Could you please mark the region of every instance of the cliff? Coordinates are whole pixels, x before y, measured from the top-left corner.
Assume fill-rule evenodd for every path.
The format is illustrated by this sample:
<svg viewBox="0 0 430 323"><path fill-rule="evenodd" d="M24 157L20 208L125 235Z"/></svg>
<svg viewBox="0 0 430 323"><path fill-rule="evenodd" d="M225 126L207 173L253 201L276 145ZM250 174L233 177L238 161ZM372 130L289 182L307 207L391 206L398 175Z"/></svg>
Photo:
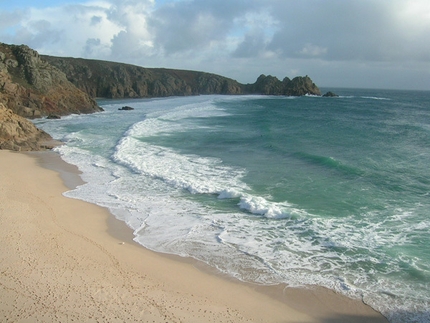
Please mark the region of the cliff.
<svg viewBox="0 0 430 323"><path fill-rule="evenodd" d="M18 46L0 43L0 103L2 103L18 115L30 118L45 116L50 114L65 115L73 113L89 113L101 111L97 104L89 95L75 87L67 78L65 74L42 59L37 52L24 45Z"/></svg>
<svg viewBox="0 0 430 323"><path fill-rule="evenodd" d="M95 60L47 56L42 56L42 58L65 73L68 79L77 87L93 97L120 98L162 97L173 96L181 96L207 94L256 94L301 96L306 94L321 95L320 91L308 76L304 77L297 77L292 80L286 78L281 82L276 77L261 75L254 84L242 84L232 79L215 74L193 71L156 68L147 68L126 64Z"/></svg>
<svg viewBox="0 0 430 323"><path fill-rule="evenodd" d="M18 151L35 150L40 150L50 148L49 142L53 140L50 135L39 129L30 121L16 114L11 110L5 107L4 104L0 103L0 149L5 149Z"/></svg>
<svg viewBox="0 0 430 323"><path fill-rule="evenodd" d="M97 104L89 95L75 87L67 78L64 73L40 58L39 54L25 45L17 46L0 43L0 149L18 150L38 150L51 148L47 142L52 140L51 136L39 129L31 122L24 118L34 118L51 115L65 115L73 113L89 113L101 111Z"/></svg>
<svg viewBox="0 0 430 323"><path fill-rule="evenodd" d="M47 56L42 56L44 60L55 66L66 74L68 79L77 87L93 97L118 98L166 97L169 96L183 96L205 94L243 94L243 86L234 80L217 75L202 72L156 68L147 68L126 64L105 61L74 58L67 58Z"/></svg>
<svg viewBox="0 0 430 323"><path fill-rule="evenodd" d="M33 118L53 115L58 116L71 114L90 113L102 111L93 98L97 97L114 98L132 98L182 96L206 94L257 94L299 96L308 94L321 95L320 91L308 76L280 81L276 77L261 75L254 84L241 84L235 80L218 75L203 72L156 68L147 68L126 64L95 60L72 58L64 58L40 55L26 45L17 46L0 43L0 149L23 150L39 150L47 147L43 142L52 139L49 135L38 129L29 121L22 117Z"/></svg>

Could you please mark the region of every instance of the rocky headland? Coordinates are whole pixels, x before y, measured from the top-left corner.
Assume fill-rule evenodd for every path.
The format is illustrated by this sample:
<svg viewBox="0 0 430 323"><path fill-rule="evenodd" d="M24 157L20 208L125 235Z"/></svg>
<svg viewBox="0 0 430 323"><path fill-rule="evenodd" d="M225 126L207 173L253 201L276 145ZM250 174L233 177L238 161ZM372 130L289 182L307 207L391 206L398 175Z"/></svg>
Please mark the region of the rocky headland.
<svg viewBox="0 0 430 323"><path fill-rule="evenodd" d="M286 77L282 81L272 76L260 75L254 84L241 84L235 80L218 75L204 72L158 68L146 68L127 64L104 61L75 58L57 57L42 55L25 45L9 45L0 43L0 149L23 150L36 150L46 148L45 141L50 139L49 135L38 129L26 118L53 117L58 118L63 115L89 113L102 111L94 99L98 97L109 98L137 98L218 94L238 95L251 94L296 96L309 95L321 95L320 90L308 76L290 79Z"/></svg>
<svg viewBox="0 0 430 323"><path fill-rule="evenodd" d="M74 113L89 113L101 111L96 102L86 93L80 90L69 81L64 73L41 58L38 53L27 46L23 45L19 46L12 45L8 45L0 43L0 102L17 114L24 117L31 118L42 117L51 114L62 115L66 115Z"/></svg>
<svg viewBox="0 0 430 323"><path fill-rule="evenodd" d="M36 118L51 115L66 115L74 113L89 113L101 111L95 100L72 84L67 78L65 74L42 59L37 52L25 45L17 46L0 43L0 149L19 150L40 150L52 147L47 142L52 139L48 134L37 128L25 118Z"/></svg>
<svg viewBox="0 0 430 323"><path fill-rule="evenodd" d="M291 80L287 76L281 81L275 77L270 75L268 76L260 75L257 80L254 84L247 84L245 87L245 94L252 94L275 95L293 96L316 95L321 95L320 90L307 75L304 77L296 77Z"/></svg>
<svg viewBox="0 0 430 323"><path fill-rule="evenodd" d="M218 75L204 72L158 68L146 68L127 64L96 60L47 56L41 56L44 60L65 73L67 77L75 86L93 97L116 98L134 98L180 96L212 94L226 94L230 95L253 94L299 96L308 94L315 95L321 95L320 90L308 76L290 79L286 78L282 81L272 76L261 75L254 84L241 84L235 80Z"/></svg>

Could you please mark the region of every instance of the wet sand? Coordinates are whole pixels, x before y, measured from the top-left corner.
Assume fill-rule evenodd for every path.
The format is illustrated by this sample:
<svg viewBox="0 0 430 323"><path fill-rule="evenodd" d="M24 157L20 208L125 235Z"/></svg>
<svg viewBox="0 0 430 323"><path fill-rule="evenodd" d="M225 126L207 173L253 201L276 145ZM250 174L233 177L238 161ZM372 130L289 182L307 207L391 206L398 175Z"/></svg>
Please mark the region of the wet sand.
<svg viewBox="0 0 430 323"><path fill-rule="evenodd" d="M321 288L309 290L284 288L285 286L258 286L239 282L223 276L197 261L154 253L133 242L131 231L121 222L117 220L105 209L92 204L62 196L63 192L76 185L82 184L76 168L63 162L51 153L28 154L0 151L0 321L5 322L275 322L388 322L379 314L358 300L352 300Z"/></svg>

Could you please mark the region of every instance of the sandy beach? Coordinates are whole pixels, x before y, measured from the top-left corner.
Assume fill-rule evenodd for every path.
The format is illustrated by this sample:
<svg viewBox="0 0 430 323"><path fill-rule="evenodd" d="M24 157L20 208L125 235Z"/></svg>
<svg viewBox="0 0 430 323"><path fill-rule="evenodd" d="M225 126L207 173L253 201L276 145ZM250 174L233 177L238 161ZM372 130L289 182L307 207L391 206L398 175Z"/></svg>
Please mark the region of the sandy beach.
<svg viewBox="0 0 430 323"><path fill-rule="evenodd" d="M385 318L360 301L352 300L321 288L309 290L288 289L283 286L262 287L235 281L212 271L196 261L157 254L147 250L134 242L131 231L109 213L106 209L78 200L66 198L62 194L68 187L79 184L76 169L54 158L49 163L55 164L54 170L41 167L40 154L28 154L0 151L0 322L7 322L296 322L387 322Z"/></svg>

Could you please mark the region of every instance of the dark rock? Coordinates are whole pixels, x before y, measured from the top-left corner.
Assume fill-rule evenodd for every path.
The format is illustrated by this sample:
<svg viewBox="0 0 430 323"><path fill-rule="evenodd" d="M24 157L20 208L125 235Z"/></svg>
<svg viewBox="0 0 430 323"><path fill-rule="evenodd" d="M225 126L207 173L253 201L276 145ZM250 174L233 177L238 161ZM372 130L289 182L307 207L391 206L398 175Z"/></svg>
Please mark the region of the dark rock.
<svg viewBox="0 0 430 323"><path fill-rule="evenodd" d="M124 107L117 109L120 110L133 110L135 109L129 106L124 106Z"/></svg>
<svg viewBox="0 0 430 323"><path fill-rule="evenodd" d="M294 78L290 81L287 81L284 79L286 91L285 90L285 95L292 96L315 95L321 95L320 89L313 82L307 75L305 77L301 77L299 76Z"/></svg>
<svg viewBox="0 0 430 323"><path fill-rule="evenodd" d="M257 94L272 95L281 95L285 94L283 89L284 87L281 81L277 78L270 75L267 76L263 74L258 77L258 78L254 84L250 85L248 85L247 90L250 94L257 93Z"/></svg>
<svg viewBox="0 0 430 323"><path fill-rule="evenodd" d="M340 96L336 94L330 91L326 93L322 96L325 97L338 97Z"/></svg>
<svg viewBox="0 0 430 323"><path fill-rule="evenodd" d="M62 118L58 115L55 114L51 114L47 116L47 119L60 119Z"/></svg>

